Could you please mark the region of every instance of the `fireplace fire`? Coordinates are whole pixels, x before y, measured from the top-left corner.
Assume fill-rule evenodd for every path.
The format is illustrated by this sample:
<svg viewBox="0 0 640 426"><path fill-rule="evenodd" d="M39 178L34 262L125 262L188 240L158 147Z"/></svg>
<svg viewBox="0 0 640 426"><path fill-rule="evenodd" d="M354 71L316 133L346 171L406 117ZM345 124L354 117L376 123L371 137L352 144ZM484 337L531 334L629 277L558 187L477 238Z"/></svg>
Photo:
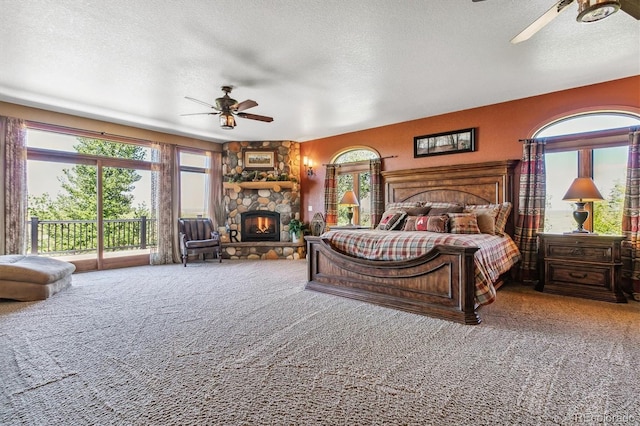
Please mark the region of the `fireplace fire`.
<svg viewBox="0 0 640 426"><path fill-rule="evenodd" d="M260 241L280 241L280 214L276 212L260 210L245 212L241 214L241 241L245 242Z"/></svg>

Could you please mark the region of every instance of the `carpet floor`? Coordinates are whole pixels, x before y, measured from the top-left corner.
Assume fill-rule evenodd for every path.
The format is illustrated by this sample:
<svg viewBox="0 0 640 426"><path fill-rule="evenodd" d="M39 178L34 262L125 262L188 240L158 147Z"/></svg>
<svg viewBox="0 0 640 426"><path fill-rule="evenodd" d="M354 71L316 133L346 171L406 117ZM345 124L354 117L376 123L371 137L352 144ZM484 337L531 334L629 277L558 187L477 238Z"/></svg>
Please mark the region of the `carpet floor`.
<svg viewBox="0 0 640 426"><path fill-rule="evenodd" d="M149 266L75 274L72 287L43 302L0 301L0 425L351 425L640 424L640 303L617 304L539 293L529 287L511 284L499 290L496 303L480 308L481 325L467 326L305 290L306 261L256 261L192 262L185 268L179 265Z"/></svg>

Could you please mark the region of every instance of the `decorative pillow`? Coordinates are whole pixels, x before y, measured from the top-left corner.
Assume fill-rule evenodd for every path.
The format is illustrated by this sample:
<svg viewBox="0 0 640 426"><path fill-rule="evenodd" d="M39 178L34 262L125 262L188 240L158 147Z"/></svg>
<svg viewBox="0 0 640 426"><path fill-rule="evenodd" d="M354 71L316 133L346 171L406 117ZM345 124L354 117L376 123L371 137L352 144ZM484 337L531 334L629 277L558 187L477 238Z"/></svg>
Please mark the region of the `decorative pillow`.
<svg viewBox="0 0 640 426"><path fill-rule="evenodd" d="M420 207L422 206L420 202L396 202L394 203L388 203L385 208L385 211L394 210L405 210L409 208L413 208Z"/></svg>
<svg viewBox="0 0 640 426"><path fill-rule="evenodd" d="M462 213L464 208L462 206L458 205L451 205L453 206L443 207L431 207L431 208L427 214L430 216L439 216L450 213Z"/></svg>
<svg viewBox="0 0 640 426"><path fill-rule="evenodd" d="M450 213L448 215L450 222L450 233L455 234L481 234L479 227L478 229L478 224L476 216L474 213Z"/></svg>
<svg viewBox="0 0 640 426"><path fill-rule="evenodd" d="M504 202L500 204L471 205L466 205L465 211L469 210L478 209L492 209L497 208L498 212L495 219L495 234L501 236L505 234L505 229L512 207L512 202Z"/></svg>
<svg viewBox="0 0 640 426"><path fill-rule="evenodd" d="M505 231L506 225L508 221L509 215L512 209L512 202L503 202L500 206L500 210L496 218L496 235L505 235Z"/></svg>
<svg viewBox="0 0 640 426"><path fill-rule="evenodd" d="M446 202L426 202L423 204L425 207L438 208L446 208L459 207L463 207L460 203Z"/></svg>
<svg viewBox="0 0 640 426"><path fill-rule="evenodd" d="M485 234L496 235L496 218L500 210L500 205L495 205L492 207L481 206L475 205L467 205L464 210L465 213L475 213L477 217L478 226L481 232Z"/></svg>
<svg viewBox="0 0 640 426"><path fill-rule="evenodd" d="M447 233L447 225L450 218L446 215L441 215L439 216L421 216L416 219L415 226L416 231L427 231L432 232Z"/></svg>
<svg viewBox="0 0 640 426"><path fill-rule="evenodd" d="M411 216L407 215L405 219L403 228L401 229L404 231L416 231L415 223L419 216Z"/></svg>
<svg viewBox="0 0 640 426"><path fill-rule="evenodd" d="M406 217L406 212L394 211L386 211L383 215L378 225L378 229L383 230L392 230L398 227L402 224L402 220Z"/></svg>
<svg viewBox="0 0 640 426"><path fill-rule="evenodd" d="M427 215L432 207L427 206L423 206L421 207L407 208L403 209L407 214L409 216L420 216Z"/></svg>

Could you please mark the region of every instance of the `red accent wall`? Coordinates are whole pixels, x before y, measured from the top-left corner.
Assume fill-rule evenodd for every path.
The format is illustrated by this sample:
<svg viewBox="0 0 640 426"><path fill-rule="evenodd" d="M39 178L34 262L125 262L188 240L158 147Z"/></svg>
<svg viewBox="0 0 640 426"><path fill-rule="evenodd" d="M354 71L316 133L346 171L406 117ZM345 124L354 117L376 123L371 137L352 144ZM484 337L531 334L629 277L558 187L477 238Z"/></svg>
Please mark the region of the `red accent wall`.
<svg viewBox="0 0 640 426"><path fill-rule="evenodd" d="M368 146L378 151L382 157L397 156L383 160L383 170L395 170L455 164L461 164L520 158L522 151L519 139L530 138L542 126L554 120L565 116L589 111L606 110L618 110L640 113L640 75L627 78L496 104L429 117L305 142L301 144L301 155L313 159L315 175L310 180L301 169L301 208L303 219L309 221L315 212L324 212L324 164L330 162L335 154L349 146ZM413 138L417 136L476 127L476 152L413 158ZM313 211L308 211L309 204L313 207Z"/></svg>

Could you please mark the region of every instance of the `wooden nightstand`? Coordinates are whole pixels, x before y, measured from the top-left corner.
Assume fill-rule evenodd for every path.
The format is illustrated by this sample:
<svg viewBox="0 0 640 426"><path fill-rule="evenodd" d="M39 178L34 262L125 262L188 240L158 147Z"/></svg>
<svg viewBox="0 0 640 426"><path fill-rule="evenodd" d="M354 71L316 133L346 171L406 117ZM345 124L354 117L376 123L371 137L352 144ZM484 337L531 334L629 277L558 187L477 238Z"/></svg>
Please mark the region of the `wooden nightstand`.
<svg viewBox="0 0 640 426"><path fill-rule="evenodd" d="M550 293L579 297L619 303L626 303L626 299L620 287L621 255L621 243L625 237L604 235L582 234L539 234L539 253L542 270L538 290Z"/></svg>

